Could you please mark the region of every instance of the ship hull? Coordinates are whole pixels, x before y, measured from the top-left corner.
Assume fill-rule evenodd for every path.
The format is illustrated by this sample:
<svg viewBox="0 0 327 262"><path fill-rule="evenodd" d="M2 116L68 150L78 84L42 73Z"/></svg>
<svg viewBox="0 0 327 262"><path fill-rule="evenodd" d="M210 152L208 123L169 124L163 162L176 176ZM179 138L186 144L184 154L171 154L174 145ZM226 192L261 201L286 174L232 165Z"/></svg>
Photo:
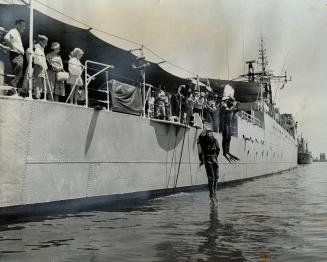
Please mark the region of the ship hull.
<svg viewBox="0 0 327 262"><path fill-rule="evenodd" d="M65 203L76 203L82 205L86 203L102 203L109 200L113 203L120 199L140 199L205 186L207 182L204 167L199 168L197 145L197 138L202 130L162 122L136 116L107 111L99 111L89 108L67 104L0 96L0 214L4 215L35 206L54 203L59 206ZM297 152L296 141L272 119L265 114L265 129L260 127L238 117L238 135L231 140L231 152L242 160L236 164L231 164L220 155L219 160L220 183L239 181L294 168L297 163ZM221 145L221 134L215 134Z"/></svg>

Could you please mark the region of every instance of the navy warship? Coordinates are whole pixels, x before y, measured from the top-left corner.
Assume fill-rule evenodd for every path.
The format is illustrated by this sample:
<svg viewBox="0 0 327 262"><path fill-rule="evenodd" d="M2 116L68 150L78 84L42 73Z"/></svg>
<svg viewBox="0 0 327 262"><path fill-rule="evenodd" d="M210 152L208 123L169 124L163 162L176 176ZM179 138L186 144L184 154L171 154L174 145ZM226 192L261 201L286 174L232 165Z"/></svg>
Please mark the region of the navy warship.
<svg viewBox="0 0 327 262"><path fill-rule="evenodd" d="M89 68L91 63L100 72L95 78L85 73L86 103L79 105L11 96L1 93L0 102L0 215L5 216L43 209L51 210L64 207L79 210L90 205L98 205L143 199L206 186L207 180L204 167L199 168L197 145L197 139L202 130L198 128L187 126L181 123L150 118L143 114L144 105L134 112L117 111L105 106L103 111L95 109L91 99L91 90L102 86L101 91L107 91L108 80L124 84L124 79L135 79L139 76L131 66L136 58L131 52L121 49L99 39L88 30L77 28L34 10L33 27L34 32L46 34L50 38L60 42L62 46L62 54L68 54L69 50L78 45L85 51L85 68ZM233 135L230 144L230 151L241 160L233 164L219 155L220 171L219 183L226 183L250 179L291 169L297 166L297 146L295 122L291 114L281 114L272 101L271 84L275 78L287 82L287 76L274 77L266 68L267 63L264 49L261 42L259 54L259 71L253 71L253 61L248 62L249 72L237 81L197 78L198 86L210 85L214 92L221 94L226 83L235 89L235 98L239 103L239 111L235 116ZM174 90L186 80L166 72L157 64L149 62L143 92L149 86L164 83L168 90ZM0 25L4 28L10 28L17 17L29 21L30 10L27 6L15 5L0 5ZM4 75L10 74L10 65L7 54L1 53L0 59L4 67ZM21 37L25 46L31 41L26 34ZM222 138L221 133L216 132L215 136L221 144ZM104 95L104 105L109 104L109 96Z"/></svg>

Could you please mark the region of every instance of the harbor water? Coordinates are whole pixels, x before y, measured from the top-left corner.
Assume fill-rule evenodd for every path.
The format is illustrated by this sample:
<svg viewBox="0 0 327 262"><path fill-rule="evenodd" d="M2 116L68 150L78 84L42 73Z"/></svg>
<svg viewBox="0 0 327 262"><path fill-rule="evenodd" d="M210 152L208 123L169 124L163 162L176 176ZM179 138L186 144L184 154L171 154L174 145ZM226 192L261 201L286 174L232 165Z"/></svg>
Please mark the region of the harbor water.
<svg viewBox="0 0 327 262"><path fill-rule="evenodd" d="M314 163L286 172L230 186L222 187L219 190L217 207L211 205L206 191L199 191L174 195L151 200L140 205L114 210L91 211L82 213L33 218L2 222L0 226L0 261L43 261L134 261L245 261L327 261L327 163Z"/></svg>

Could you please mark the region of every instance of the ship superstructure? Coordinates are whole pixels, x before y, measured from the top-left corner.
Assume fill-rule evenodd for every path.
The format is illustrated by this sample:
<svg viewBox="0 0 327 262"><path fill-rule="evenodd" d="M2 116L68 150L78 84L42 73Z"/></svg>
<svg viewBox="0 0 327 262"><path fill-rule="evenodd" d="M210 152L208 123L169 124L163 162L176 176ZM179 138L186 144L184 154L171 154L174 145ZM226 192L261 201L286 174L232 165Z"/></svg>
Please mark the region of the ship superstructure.
<svg viewBox="0 0 327 262"><path fill-rule="evenodd" d="M301 136L298 140L298 164L311 164L313 161L313 159L311 151L309 151L308 144L308 142L304 140L305 139Z"/></svg>

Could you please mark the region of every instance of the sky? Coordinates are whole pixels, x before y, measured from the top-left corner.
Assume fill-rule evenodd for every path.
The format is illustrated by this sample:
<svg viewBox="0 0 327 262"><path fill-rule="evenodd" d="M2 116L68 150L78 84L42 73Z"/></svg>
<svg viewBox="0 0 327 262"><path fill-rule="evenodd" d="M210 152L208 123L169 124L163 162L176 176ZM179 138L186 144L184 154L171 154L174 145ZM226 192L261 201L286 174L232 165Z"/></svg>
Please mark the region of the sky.
<svg viewBox="0 0 327 262"><path fill-rule="evenodd" d="M261 35L265 40L269 64L268 69L273 70L274 74L279 75L285 71L293 78L282 91L277 88L276 102L281 111L294 114L299 124L299 132L309 141L309 145L315 156L322 152L327 152L327 119L326 115L327 81L326 75L327 65L327 0L140 0L36 0L35 8L51 16L71 24L84 28L84 26L46 8L38 2L41 2L86 23L90 27L99 29L143 44L157 53L163 58L202 77L229 79L235 78L244 72L244 61L256 59ZM110 43L127 50L139 46L92 30L95 35ZM161 66L166 70L179 76L186 77L191 75L164 62ZM144 52L146 57L149 61L158 62L163 60L148 52Z"/></svg>

